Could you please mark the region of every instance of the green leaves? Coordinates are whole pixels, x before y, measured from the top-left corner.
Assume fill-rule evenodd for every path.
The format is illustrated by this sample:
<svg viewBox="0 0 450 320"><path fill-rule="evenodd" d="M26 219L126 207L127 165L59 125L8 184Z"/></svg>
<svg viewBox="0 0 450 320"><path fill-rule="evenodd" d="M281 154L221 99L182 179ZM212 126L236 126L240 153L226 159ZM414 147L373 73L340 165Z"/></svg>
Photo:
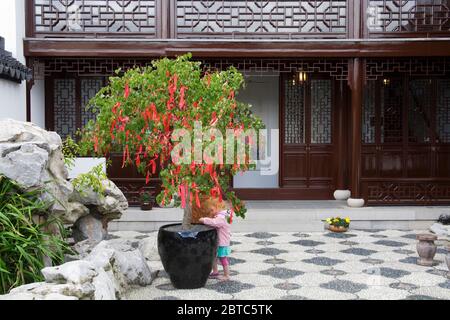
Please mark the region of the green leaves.
<svg viewBox="0 0 450 320"><path fill-rule="evenodd" d="M116 77L111 77L109 85L102 90L87 104L99 112L96 122L91 121L84 131L81 141L81 149L104 156L112 152L119 152L123 154L123 166L135 165L149 181L151 176L155 175L157 164L161 169L159 173L162 183L162 192L157 198L158 202L167 204L177 195L182 199L181 203L186 205L186 200L191 202L200 195L225 196L231 202L236 214L243 217L246 211L244 205L229 189L231 177L241 171L249 170L251 166L245 155L238 159L236 143L216 149L214 144L220 140L215 133L213 138L204 138L212 131L218 132L225 138L228 130L236 132L244 132L249 129L259 130L265 127L262 121L252 113L249 105L241 103L235 98L244 83L243 75L234 68L218 72L204 72L200 63L191 60L191 55L187 54L174 59L165 58L153 62L151 67L130 69L125 72L118 71ZM195 157L184 153L176 155L185 160L181 163L173 160L173 150L177 151L176 131L182 129L191 133L181 135L192 144L199 144L203 157L202 162L195 161ZM227 148L233 151L231 161L207 161L202 150L221 150L227 156ZM200 139L195 138L193 132L199 123L201 123ZM247 147L245 152L250 153Z"/></svg>
<svg viewBox="0 0 450 320"><path fill-rule="evenodd" d="M65 231L62 225L56 220L38 223L33 220L45 214L49 206L39 199L39 189L33 192L23 193L16 184L5 177L0 176L0 294L8 293L10 289L24 284L43 280L40 270L45 267L43 258L48 256L54 265L60 265L64 259L64 254L70 252L70 248L64 241ZM53 234L50 229L57 230L59 234Z"/></svg>

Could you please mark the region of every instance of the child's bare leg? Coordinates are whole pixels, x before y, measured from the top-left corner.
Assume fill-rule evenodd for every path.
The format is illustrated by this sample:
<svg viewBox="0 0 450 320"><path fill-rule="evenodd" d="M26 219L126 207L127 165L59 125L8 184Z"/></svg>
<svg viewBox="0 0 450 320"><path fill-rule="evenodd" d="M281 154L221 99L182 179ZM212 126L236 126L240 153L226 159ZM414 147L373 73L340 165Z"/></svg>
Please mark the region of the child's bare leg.
<svg viewBox="0 0 450 320"><path fill-rule="evenodd" d="M220 261L223 267L224 273L224 275L218 279L222 280L220 281L225 281L229 280L230 276L229 266L229 262L227 257L222 257L224 258L220 258Z"/></svg>
<svg viewBox="0 0 450 320"><path fill-rule="evenodd" d="M213 265L213 273L216 274L218 273L218 259L215 259Z"/></svg>

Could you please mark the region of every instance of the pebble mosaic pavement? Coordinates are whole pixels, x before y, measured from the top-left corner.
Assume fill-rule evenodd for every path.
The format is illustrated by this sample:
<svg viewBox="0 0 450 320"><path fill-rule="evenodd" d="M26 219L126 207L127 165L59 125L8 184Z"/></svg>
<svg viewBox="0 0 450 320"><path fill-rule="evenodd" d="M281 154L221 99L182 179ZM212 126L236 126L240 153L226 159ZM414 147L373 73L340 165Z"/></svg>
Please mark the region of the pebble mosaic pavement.
<svg viewBox="0 0 450 320"><path fill-rule="evenodd" d="M233 233L231 264L232 275L230 281L209 280L204 288L193 290L179 290L174 288L163 269L156 250L147 259L152 271L158 271L153 284L147 287L134 288L127 293L126 299L133 300L275 300L329 300L378 299L389 300L410 299L417 300L440 299L450 300L450 277L445 261L446 248L439 246L435 259L435 265L431 267L417 266L416 237L417 231L380 230L372 231L361 231L351 230L346 233L331 233L327 231L322 233ZM141 239L156 243L156 233L145 234L134 232L116 232L115 237Z"/></svg>

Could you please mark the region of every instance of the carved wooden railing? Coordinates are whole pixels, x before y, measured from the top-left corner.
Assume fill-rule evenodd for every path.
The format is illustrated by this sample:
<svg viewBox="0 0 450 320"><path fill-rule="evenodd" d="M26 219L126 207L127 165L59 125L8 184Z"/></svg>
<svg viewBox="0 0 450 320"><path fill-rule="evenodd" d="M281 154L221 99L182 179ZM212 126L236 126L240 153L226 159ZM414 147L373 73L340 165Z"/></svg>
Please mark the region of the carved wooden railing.
<svg viewBox="0 0 450 320"><path fill-rule="evenodd" d="M112 37L162 38L195 39L201 38L236 39L272 39L339 38L410 37L450 36L450 0L308 0L304 1L284 0L102 0L27 0L27 37L91 37L95 38Z"/></svg>
<svg viewBox="0 0 450 320"><path fill-rule="evenodd" d="M366 36L371 37L418 37L423 36L427 37L446 36L450 36L450 0L410 0L406 1L402 0L365 0L367 9L366 14Z"/></svg>
<svg viewBox="0 0 450 320"><path fill-rule="evenodd" d="M348 15L347 0L301 1L250 1L246 0L230 1L177 0L175 14L176 38L246 38L279 38L290 39L310 37L321 38L325 37L336 38L343 38L347 37Z"/></svg>
<svg viewBox="0 0 450 320"><path fill-rule="evenodd" d="M85 37L89 36L94 37L103 37L132 36L153 38L157 38L157 26L158 22L157 11L157 0L32 0L28 0L27 13L29 17L26 22L32 26L27 27L29 33L36 37Z"/></svg>

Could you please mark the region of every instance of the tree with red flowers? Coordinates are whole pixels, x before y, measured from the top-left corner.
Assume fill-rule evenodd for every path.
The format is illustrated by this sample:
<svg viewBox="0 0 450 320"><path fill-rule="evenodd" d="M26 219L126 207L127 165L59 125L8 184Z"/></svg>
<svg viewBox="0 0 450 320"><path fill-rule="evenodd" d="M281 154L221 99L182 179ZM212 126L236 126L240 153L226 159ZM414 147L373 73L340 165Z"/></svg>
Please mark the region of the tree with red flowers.
<svg viewBox="0 0 450 320"><path fill-rule="evenodd" d="M171 202L176 193L181 200L179 205L186 211L182 228L189 229L191 222L191 209L193 205L200 207L202 197L218 197L221 201L224 196L229 200L236 216L245 217L246 210L244 205L229 188L231 178L236 174L250 169L254 164L250 160L252 137L246 137L244 148L239 148L237 141L230 142L230 131L235 138L250 129L259 130L265 126L260 119L252 114L250 106L236 100L236 95L244 83L243 75L234 68L219 72L203 72L200 62L193 62L189 54L174 59L166 58L153 62L151 67L129 69L123 75L110 78L109 85L103 88L89 103L98 115L96 121L91 121L83 131L82 145L101 156L120 151L123 155L123 166L134 165L147 177L147 182L156 174L158 164L161 168L159 175L162 181L162 191L156 199L163 205Z"/></svg>

